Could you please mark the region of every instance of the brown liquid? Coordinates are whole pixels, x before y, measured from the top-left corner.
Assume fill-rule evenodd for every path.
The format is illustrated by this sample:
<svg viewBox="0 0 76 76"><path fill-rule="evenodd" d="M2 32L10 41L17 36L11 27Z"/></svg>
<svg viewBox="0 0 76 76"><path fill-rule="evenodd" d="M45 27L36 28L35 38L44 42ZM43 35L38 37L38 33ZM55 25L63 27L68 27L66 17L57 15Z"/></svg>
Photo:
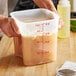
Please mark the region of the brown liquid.
<svg viewBox="0 0 76 76"><path fill-rule="evenodd" d="M25 65L32 65L44 63L48 62L53 61L56 59L57 43L57 34L53 34L51 35L40 36L34 37L22 37L22 46L23 56L23 60Z"/></svg>

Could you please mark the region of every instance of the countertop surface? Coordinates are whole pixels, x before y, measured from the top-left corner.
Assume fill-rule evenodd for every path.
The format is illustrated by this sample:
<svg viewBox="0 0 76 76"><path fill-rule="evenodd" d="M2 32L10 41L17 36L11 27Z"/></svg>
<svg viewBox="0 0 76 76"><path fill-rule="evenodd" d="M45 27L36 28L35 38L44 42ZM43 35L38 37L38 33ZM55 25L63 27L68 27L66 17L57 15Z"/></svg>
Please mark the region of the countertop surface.
<svg viewBox="0 0 76 76"><path fill-rule="evenodd" d="M54 62L40 65L27 67L28 66L24 66L21 58L17 57L14 56L14 49L13 40L12 38L8 38L8 37L4 35L4 36L0 42L0 76L54 76L56 75L56 71L58 67L59 67L66 61L71 61L76 62L76 33L72 32L71 33L71 34L70 38L64 39L58 39L58 47L57 56L57 60Z"/></svg>

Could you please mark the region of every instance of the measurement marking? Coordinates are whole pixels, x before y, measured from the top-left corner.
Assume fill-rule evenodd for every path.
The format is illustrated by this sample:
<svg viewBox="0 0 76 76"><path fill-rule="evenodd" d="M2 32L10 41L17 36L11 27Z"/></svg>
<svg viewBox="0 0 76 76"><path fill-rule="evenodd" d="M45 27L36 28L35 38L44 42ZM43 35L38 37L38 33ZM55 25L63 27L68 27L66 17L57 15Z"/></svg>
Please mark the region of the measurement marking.
<svg viewBox="0 0 76 76"><path fill-rule="evenodd" d="M50 43L50 41L38 41L35 43Z"/></svg>
<svg viewBox="0 0 76 76"><path fill-rule="evenodd" d="M35 26L40 26L40 24L36 24Z"/></svg>
<svg viewBox="0 0 76 76"><path fill-rule="evenodd" d="M50 23L45 23L45 25L50 25Z"/></svg>
<svg viewBox="0 0 76 76"><path fill-rule="evenodd" d="M51 32L47 32L46 34L45 32L45 35L49 35L50 33Z"/></svg>
<svg viewBox="0 0 76 76"><path fill-rule="evenodd" d="M48 23L37 24L34 26L45 26L43 25L47 26L45 25L50 25L50 22L46 22Z"/></svg>
<svg viewBox="0 0 76 76"><path fill-rule="evenodd" d="M44 26L42 26L42 30L43 32L42 37L42 41L44 41L44 35L43 37L44 33ZM42 44L42 49L44 49L44 44ZM45 53L42 53L43 51L41 53L43 54Z"/></svg>
<svg viewBox="0 0 76 76"><path fill-rule="evenodd" d="M40 50L37 52L37 54L43 54L43 55L46 54L50 52L48 50L44 50L45 47L44 47L44 44L47 44L51 42L49 40L46 40L45 36L50 34L50 32L45 32L44 27L46 28L47 26L49 26L50 24L48 21L47 23L37 24L35 26L37 26L39 28L40 27L41 29L37 29L37 32L42 33L42 40L40 41L35 42L38 43L38 44L41 43L41 45L43 50ZM46 26L46 27L45 26Z"/></svg>
<svg viewBox="0 0 76 76"><path fill-rule="evenodd" d="M42 51L40 52L40 51L36 53L38 54L46 54L50 52L48 51Z"/></svg>
<svg viewBox="0 0 76 76"><path fill-rule="evenodd" d="M50 43L50 41L45 41L45 43Z"/></svg>
<svg viewBox="0 0 76 76"><path fill-rule="evenodd" d="M43 32L43 30L37 30L37 32Z"/></svg>

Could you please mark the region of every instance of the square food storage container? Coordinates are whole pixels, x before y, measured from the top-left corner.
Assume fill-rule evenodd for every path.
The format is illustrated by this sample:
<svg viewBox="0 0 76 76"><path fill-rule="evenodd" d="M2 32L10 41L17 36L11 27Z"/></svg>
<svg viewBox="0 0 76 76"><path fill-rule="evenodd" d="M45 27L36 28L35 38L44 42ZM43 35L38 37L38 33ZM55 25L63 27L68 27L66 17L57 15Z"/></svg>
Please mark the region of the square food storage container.
<svg viewBox="0 0 76 76"><path fill-rule="evenodd" d="M45 63L54 61L56 60L57 52L57 37L58 25L59 17L54 13L46 9L31 9L33 10L28 10L20 11L12 12L11 14L12 18L14 18L21 34L21 37L14 37L15 54L17 56L19 56L23 58L23 61L25 65L33 65Z"/></svg>

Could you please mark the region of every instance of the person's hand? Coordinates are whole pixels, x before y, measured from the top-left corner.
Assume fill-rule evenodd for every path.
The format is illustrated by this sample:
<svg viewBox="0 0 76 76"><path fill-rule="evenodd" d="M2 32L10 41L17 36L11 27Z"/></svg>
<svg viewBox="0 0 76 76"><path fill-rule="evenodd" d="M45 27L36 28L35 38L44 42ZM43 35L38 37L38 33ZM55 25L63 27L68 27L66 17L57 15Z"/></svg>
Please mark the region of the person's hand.
<svg viewBox="0 0 76 76"><path fill-rule="evenodd" d="M40 0L33 0L38 7L48 9L56 13L57 14L58 14L57 11L52 1L53 0L42 0L44 1ZM64 23L61 17L59 19L59 30L63 25ZM59 16L60 15L58 15L58 16Z"/></svg>
<svg viewBox="0 0 76 76"><path fill-rule="evenodd" d="M53 0L33 0L34 2L38 7L48 9L56 13L57 13L56 9L52 1Z"/></svg>
<svg viewBox="0 0 76 76"><path fill-rule="evenodd" d="M0 15L0 27L5 34L10 37L13 37L20 36L19 30L13 18L9 17L7 17Z"/></svg>

